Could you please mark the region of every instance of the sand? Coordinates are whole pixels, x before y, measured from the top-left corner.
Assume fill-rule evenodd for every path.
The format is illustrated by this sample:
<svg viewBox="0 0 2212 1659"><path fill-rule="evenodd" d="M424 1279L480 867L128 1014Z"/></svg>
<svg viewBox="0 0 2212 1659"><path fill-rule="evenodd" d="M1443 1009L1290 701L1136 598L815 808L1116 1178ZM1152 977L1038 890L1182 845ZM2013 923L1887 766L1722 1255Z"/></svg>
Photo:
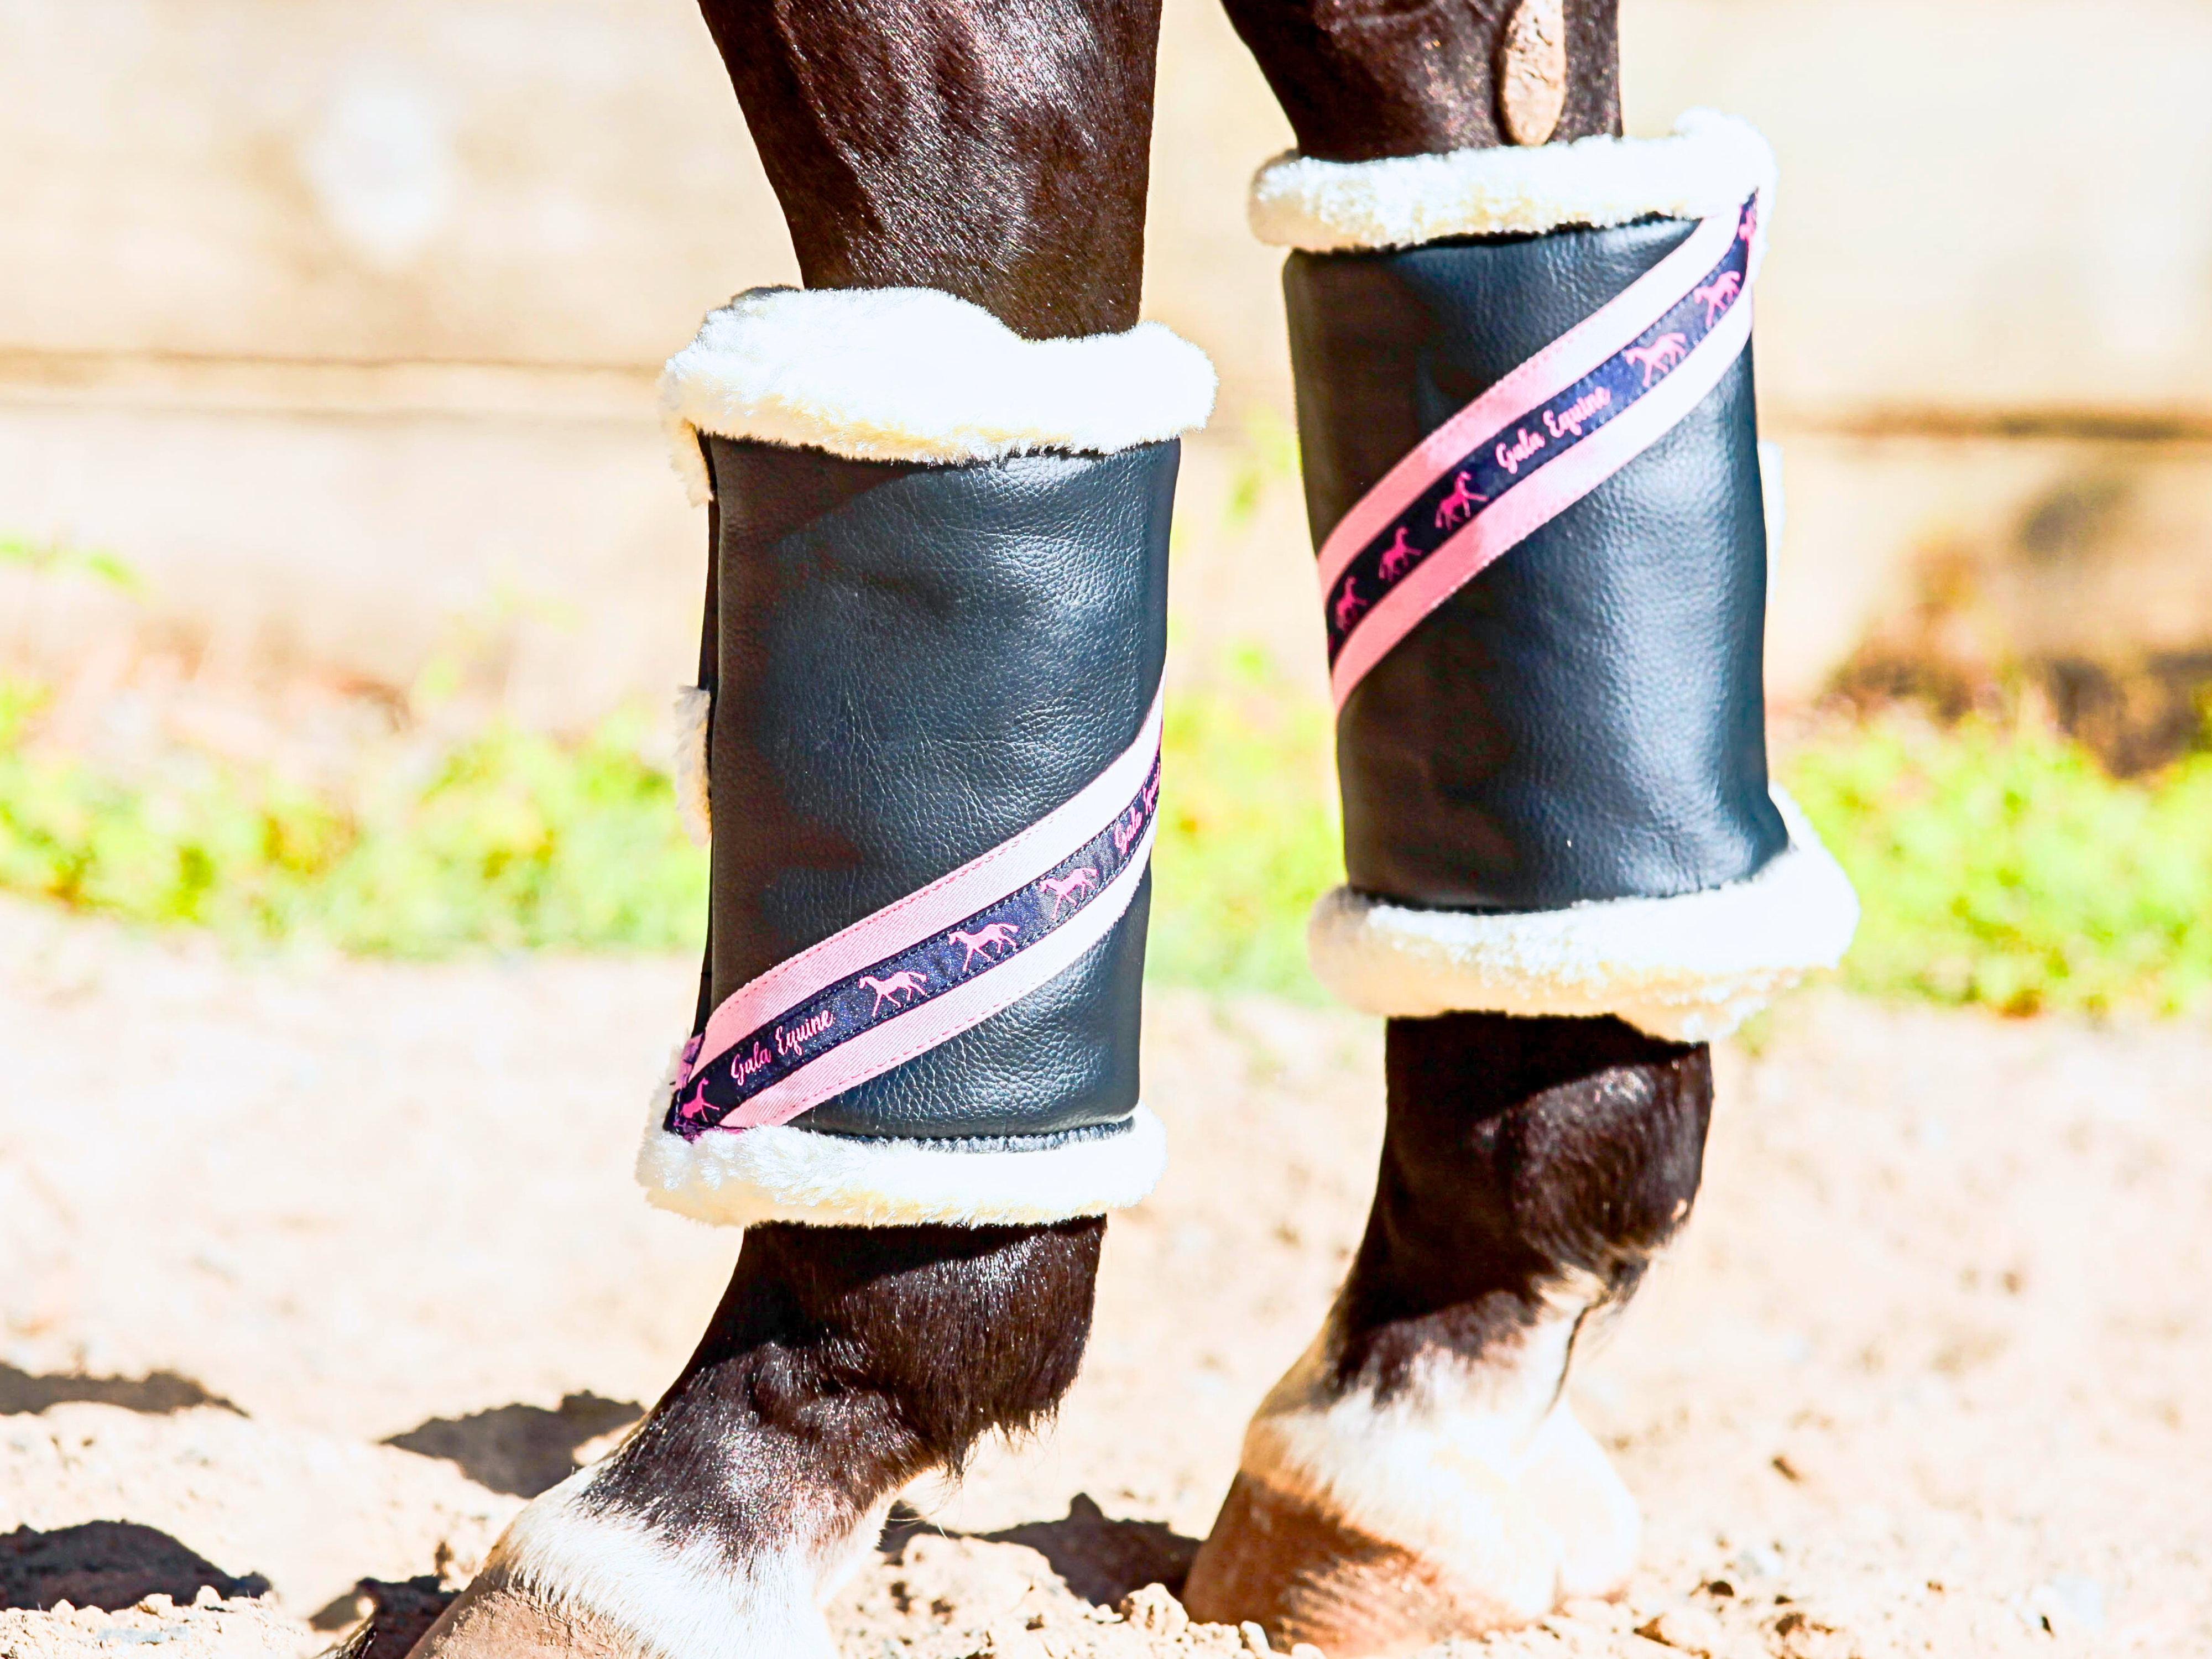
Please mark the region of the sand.
<svg viewBox="0 0 2212 1659"><path fill-rule="evenodd" d="M11 904L0 908L0 1656L94 1654L150 1644L186 1655L311 1654L343 1638L370 1603L359 1580L463 1579L523 1498L593 1453L674 1373L726 1277L734 1239L647 1211L627 1179L647 1089L689 1009L694 968L681 960L524 958L413 968L302 957L250 960ZM2103 1027L1878 1006L1814 991L1727 1049L1705 1191L1688 1234L1577 1379L1577 1401L1646 1505L1646 1566L1622 1602L1577 1604L1537 1630L1439 1652L1568 1655L2212 1654L2212 1031L2183 1025ZM1310 1335L1358 1231L1379 1129L1379 1028L1328 1009L1164 990L1151 1002L1146 1094L1170 1123L1176 1160L1158 1194L1110 1229L1091 1362L1048 1437L985 1452L959 1492L929 1488L832 1610L851 1659L1119 1659L1243 1651L1248 1635L1188 1623L1165 1594L1227 1485L1244 1415Z"/></svg>

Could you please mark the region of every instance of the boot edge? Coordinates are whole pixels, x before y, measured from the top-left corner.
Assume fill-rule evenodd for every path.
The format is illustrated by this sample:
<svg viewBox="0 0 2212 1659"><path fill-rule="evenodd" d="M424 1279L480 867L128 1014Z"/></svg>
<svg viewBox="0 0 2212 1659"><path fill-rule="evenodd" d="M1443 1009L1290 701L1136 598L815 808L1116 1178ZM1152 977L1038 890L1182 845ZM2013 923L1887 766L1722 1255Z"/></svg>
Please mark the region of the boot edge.
<svg viewBox="0 0 2212 1659"><path fill-rule="evenodd" d="M666 1091L655 1091L636 1164L636 1179L653 1206L707 1224L736 1226L771 1220L825 1225L1032 1224L1103 1214L1134 1205L1149 1194L1165 1170L1166 1128L1156 1114L1140 1103L1112 1133L947 1141L836 1135L782 1125L708 1131L690 1141L665 1129Z"/></svg>
<svg viewBox="0 0 2212 1659"><path fill-rule="evenodd" d="M1608 899L1542 912L1478 912L1421 908L1340 886L1320 898L1308 924L1312 970L1333 994L1362 1012L1417 1018L1455 1012L1578 1016L1617 1015L1656 1037L1702 1042L1720 1039L1808 973L1836 966L1852 938L1860 910L1849 878L1788 794L1776 787L1772 796L1790 832L1790 846L1746 880L1673 897Z"/></svg>
<svg viewBox="0 0 2212 1659"><path fill-rule="evenodd" d="M1608 228L1649 217L1700 218L1733 211L1754 191L1762 198L1761 225L1771 210L1778 167L1767 140L1746 121L1701 107L1684 112L1668 137L1647 139L1595 137L1559 144L1486 148L1341 163L1285 151L1261 167L1250 185L1247 212L1254 235L1263 243L1318 252L1402 248L1455 236L1535 234L1572 226ZM1755 276L1763 248L1763 229L1751 248L1751 271Z"/></svg>
<svg viewBox="0 0 2212 1659"><path fill-rule="evenodd" d="M1158 322L1144 322L1124 332L1064 339L1025 340L977 305L930 289L803 289L770 287L749 289L707 316L693 342L669 361L659 380L659 402L673 465L696 505L713 498L713 484L700 450L700 434L820 449L851 459L948 465L990 461L1048 451L1105 454L1169 439L1206 423L1218 382L1206 355Z"/></svg>

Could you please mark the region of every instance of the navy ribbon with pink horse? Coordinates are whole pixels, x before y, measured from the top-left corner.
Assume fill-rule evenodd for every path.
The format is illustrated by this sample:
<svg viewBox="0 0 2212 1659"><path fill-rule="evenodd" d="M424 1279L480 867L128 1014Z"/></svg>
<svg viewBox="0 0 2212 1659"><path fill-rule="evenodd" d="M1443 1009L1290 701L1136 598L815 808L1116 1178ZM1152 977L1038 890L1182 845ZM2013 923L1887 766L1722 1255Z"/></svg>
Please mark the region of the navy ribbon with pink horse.
<svg viewBox="0 0 2212 1659"><path fill-rule="evenodd" d="M932 884L811 946L731 994L684 1048L664 1126L689 1140L711 1130L779 1125L968 1030L1061 972L1105 935L1128 908L1150 854L1158 808L1161 707L1157 697L1135 741L1082 791L1044 819Z"/></svg>
<svg viewBox="0 0 2212 1659"><path fill-rule="evenodd" d="M1426 438L1348 512L1322 545L1319 566L1334 699L1340 705L1367 672L1433 609L1485 568L1650 447L1711 391L1748 342L1750 262L1759 205L1753 197L1737 214L1704 220L1679 246L1607 305L1508 374Z"/></svg>

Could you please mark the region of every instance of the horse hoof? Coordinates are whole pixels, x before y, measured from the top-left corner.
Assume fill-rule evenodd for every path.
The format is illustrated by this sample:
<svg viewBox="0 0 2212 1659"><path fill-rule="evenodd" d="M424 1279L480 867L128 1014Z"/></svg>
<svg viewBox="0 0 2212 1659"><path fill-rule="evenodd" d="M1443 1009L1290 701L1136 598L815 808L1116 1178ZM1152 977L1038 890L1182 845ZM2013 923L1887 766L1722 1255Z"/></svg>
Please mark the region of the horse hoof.
<svg viewBox="0 0 2212 1659"><path fill-rule="evenodd" d="M513 1583L502 1574L487 1571L463 1591L410 1651L409 1659L636 1659L636 1650L597 1621L574 1610L564 1609Z"/></svg>
<svg viewBox="0 0 2212 1659"><path fill-rule="evenodd" d="M1193 1615L1212 1622L1258 1622L1277 1643L1311 1642L1334 1659L1372 1659L1539 1621L1565 1599L1617 1595L1632 1571L1640 1524L1636 1505L1602 1452L1558 1394L1575 1322L1551 1319L1471 1357L1437 1352L1395 1387L1339 1377L1328 1357L1336 1345L1327 1330L1269 1394L1248 1428L1237 1480L1187 1581L1184 1600Z"/></svg>
<svg viewBox="0 0 2212 1659"><path fill-rule="evenodd" d="M1183 1599L1193 1618L1222 1623L1258 1622L1276 1646L1310 1642L1334 1659L1384 1659L1455 1637L1475 1636L1531 1622L1549 1612L1557 1598L1559 1541L1520 1498L1502 1482L1492 1493L1456 1495L1448 1501L1484 1503L1500 1521L1489 1559L1479 1563L1444 1563L1423 1548L1378 1537L1310 1498L1290 1494L1241 1472L1190 1573Z"/></svg>

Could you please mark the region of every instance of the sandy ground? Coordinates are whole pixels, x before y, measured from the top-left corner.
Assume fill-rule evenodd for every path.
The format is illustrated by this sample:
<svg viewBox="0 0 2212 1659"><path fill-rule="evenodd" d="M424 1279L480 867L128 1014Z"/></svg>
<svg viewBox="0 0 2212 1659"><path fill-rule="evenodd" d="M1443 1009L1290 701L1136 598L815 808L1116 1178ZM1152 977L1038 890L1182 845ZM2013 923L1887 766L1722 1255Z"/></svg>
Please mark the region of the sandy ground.
<svg viewBox="0 0 2212 1659"><path fill-rule="evenodd" d="M356 1580L465 1576L508 1514L653 1396L705 1322L734 1240L647 1211L626 1175L646 1089L690 1005L686 962L536 959L413 969L313 959L242 963L21 907L0 907L0 1656L88 1655L150 1643L180 1655L312 1653L357 1618ZM1454 1651L1567 1655L2212 1654L2212 1032L2183 1027L2103 1029L1875 1007L1818 993L1789 1004L1723 1059L1723 1097L1695 1225L1577 1382L1579 1405L1646 1503L1648 1567L1625 1602L1577 1606L1537 1631ZM1048 1439L985 1455L959 1492L930 1490L834 1610L852 1659L1119 1659L1240 1650L1237 1632L1189 1626L1152 1579L1173 1579L1227 1484L1244 1414L1309 1336L1358 1231L1379 1125L1377 1027L1327 1010L1164 993L1151 1009L1147 1095L1170 1123L1176 1158L1158 1196L1111 1228L1091 1363Z"/></svg>

